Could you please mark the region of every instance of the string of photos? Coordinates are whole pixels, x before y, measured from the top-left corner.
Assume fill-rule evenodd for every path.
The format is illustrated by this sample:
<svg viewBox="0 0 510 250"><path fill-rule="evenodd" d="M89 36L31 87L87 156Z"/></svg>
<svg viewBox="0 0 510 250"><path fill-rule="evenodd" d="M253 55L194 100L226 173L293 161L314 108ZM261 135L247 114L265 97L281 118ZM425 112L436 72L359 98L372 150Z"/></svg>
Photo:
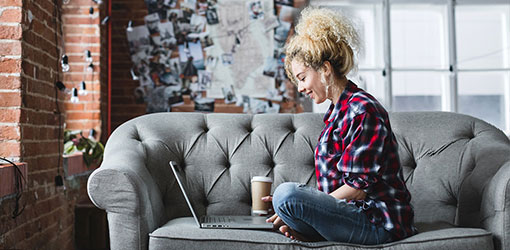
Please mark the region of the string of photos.
<svg viewBox="0 0 510 250"><path fill-rule="evenodd" d="M138 103L147 103L147 113L171 111L172 107L183 105L183 95L189 95L194 102L196 111L214 112L214 98L223 98L227 104L234 103L243 107L245 113L279 113L280 103L290 98L292 93L289 89L284 71L284 57L283 48L293 21L298 12L292 0L145 0L149 14L145 16L143 25L134 26L132 21L128 22L126 31L133 66L130 72L133 80L138 80L140 85L133 92Z"/></svg>

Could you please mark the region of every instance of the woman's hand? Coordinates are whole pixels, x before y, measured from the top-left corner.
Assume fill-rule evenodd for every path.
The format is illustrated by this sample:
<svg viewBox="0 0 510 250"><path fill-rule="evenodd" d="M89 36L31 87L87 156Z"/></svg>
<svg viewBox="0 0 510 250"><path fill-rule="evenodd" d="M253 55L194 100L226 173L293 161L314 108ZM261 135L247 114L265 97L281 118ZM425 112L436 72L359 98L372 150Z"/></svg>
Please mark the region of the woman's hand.
<svg viewBox="0 0 510 250"><path fill-rule="evenodd" d="M261 198L262 201L267 203L269 202L270 204L268 210L269 215L270 215L274 214L274 210L272 204L272 196L266 196Z"/></svg>

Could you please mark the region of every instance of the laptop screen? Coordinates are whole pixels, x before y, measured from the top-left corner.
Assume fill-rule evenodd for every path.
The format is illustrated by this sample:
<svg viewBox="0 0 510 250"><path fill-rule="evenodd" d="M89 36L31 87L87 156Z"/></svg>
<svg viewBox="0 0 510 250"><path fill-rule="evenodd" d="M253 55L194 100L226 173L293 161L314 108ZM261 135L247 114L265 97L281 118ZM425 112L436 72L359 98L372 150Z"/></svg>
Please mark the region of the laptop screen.
<svg viewBox="0 0 510 250"><path fill-rule="evenodd" d="M170 161L169 164L176 178L178 184L182 192L190 210L198 226L201 227L201 225L197 216L192 206L184 187L179 175L176 167L174 166L177 165L176 162L172 161Z"/></svg>

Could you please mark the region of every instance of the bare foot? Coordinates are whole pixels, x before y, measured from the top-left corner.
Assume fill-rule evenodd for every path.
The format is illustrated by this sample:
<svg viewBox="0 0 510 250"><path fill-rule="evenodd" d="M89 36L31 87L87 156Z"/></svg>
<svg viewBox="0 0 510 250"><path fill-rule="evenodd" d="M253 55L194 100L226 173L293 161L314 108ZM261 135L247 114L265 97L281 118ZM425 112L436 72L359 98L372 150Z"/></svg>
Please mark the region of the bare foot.
<svg viewBox="0 0 510 250"><path fill-rule="evenodd" d="M287 237L288 237L293 240L303 241L305 242L312 241L301 234L287 226L288 225L284 225L279 228L279 230Z"/></svg>

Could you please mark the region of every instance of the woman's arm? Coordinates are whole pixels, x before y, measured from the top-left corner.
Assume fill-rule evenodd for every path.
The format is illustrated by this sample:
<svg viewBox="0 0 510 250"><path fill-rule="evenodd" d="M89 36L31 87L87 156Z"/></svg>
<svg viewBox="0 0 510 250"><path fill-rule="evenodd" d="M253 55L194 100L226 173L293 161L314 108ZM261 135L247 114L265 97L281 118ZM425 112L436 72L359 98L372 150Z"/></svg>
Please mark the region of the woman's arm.
<svg viewBox="0 0 510 250"><path fill-rule="evenodd" d="M362 190L353 188L348 185L343 185L329 194L337 199L356 200L364 200L366 196L366 193Z"/></svg>

